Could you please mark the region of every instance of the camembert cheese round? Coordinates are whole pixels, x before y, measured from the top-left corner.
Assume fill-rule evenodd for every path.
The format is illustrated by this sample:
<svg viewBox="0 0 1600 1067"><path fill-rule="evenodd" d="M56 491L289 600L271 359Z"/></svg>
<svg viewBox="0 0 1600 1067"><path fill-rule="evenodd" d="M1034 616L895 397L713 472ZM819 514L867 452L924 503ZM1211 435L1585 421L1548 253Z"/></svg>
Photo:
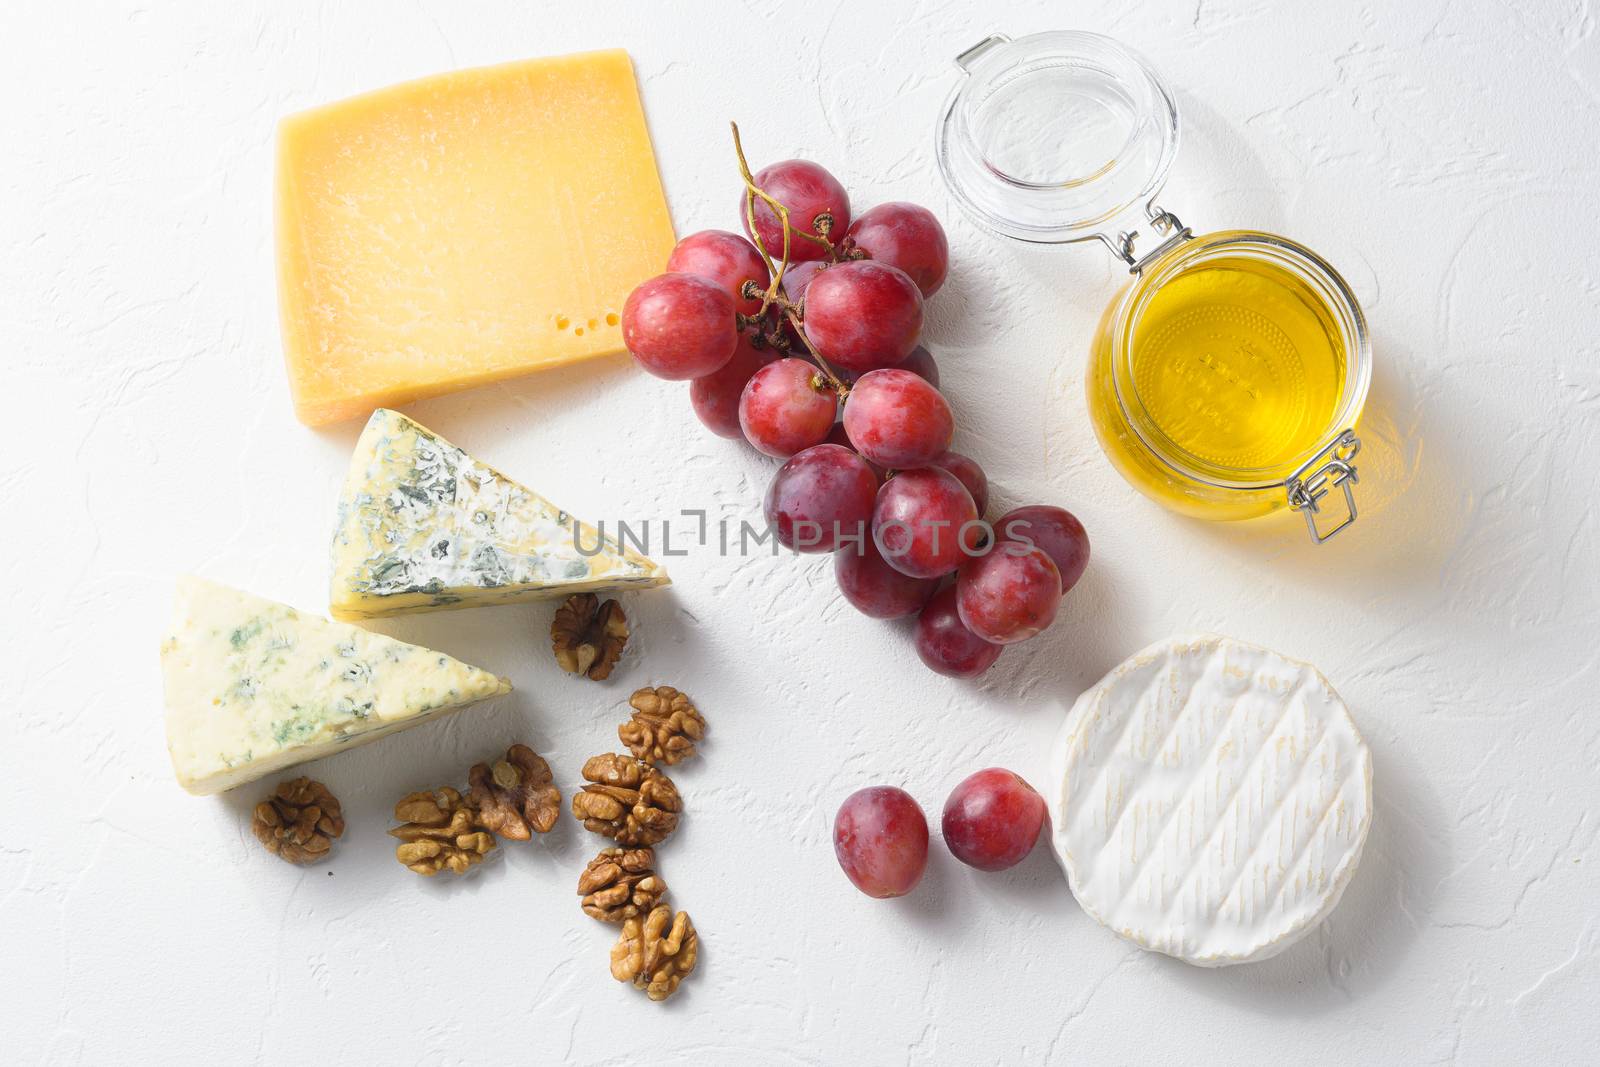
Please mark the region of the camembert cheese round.
<svg viewBox="0 0 1600 1067"><path fill-rule="evenodd" d="M1218 966L1269 959L1312 930L1336 905L1358 863L1372 818L1372 759L1344 703L1317 669L1266 650L1214 635L1164 640L1132 656L1079 698L1068 715L1051 756L1052 843L1079 904L1096 920L1127 940L1200 966Z"/></svg>

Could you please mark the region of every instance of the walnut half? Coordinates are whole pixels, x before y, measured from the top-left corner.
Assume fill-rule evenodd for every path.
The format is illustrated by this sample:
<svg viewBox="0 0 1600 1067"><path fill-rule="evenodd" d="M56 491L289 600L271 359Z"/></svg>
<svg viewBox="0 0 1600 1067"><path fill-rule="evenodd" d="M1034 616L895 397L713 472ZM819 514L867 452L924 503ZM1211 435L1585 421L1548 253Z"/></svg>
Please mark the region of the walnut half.
<svg viewBox="0 0 1600 1067"><path fill-rule="evenodd" d="M617 600L607 600L602 604L593 592L570 596L556 612L551 625L552 645L557 662L567 673L582 674L594 680L602 680L608 677L621 655L629 636L627 620Z"/></svg>
<svg viewBox="0 0 1600 1067"><path fill-rule="evenodd" d="M529 840L532 832L546 833L553 827L559 815L561 798L548 763L528 746L516 744L509 748L504 758L488 763L478 763L469 770L469 791L466 800L474 810L477 825L507 839Z"/></svg>
<svg viewBox="0 0 1600 1067"><path fill-rule="evenodd" d="M395 805L395 818L404 824L390 830L389 834L403 842L396 849L396 858L414 872L431 877L446 869L458 875L465 873L497 846L493 833L474 829L473 810L457 790L445 787L440 789L409 794Z"/></svg>
<svg viewBox="0 0 1600 1067"><path fill-rule="evenodd" d="M304 776L279 783L271 795L254 808L252 820L252 831L265 848L286 861L300 865L315 863L327 857L331 849L333 840L342 836L345 827L340 803L324 785Z"/></svg>
<svg viewBox="0 0 1600 1067"><path fill-rule="evenodd" d="M571 812L591 831L614 839L623 846L653 845L664 839L676 828L682 801L672 781L650 765L627 755L613 753L593 756L583 765L582 774L588 783L572 799Z"/></svg>
<svg viewBox="0 0 1600 1067"><path fill-rule="evenodd" d="M591 860L580 877L578 886L583 912L601 921L618 924L650 911L666 894L666 883L653 871L654 851L648 848L634 849L606 848Z"/></svg>
<svg viewBox="0 0 1600 1067"><path fill-rule="evenodd" d="M655 907L643 918L631 918L625 921L618 941L611 951L611 970L613 977L620 981L630 981L653 1001L665 1000L676 992L683 978L692 972L697 962L698 937L688 914L681 911L674 914L670 906L663 904Z"/></svg>
<svg viewBox="0 0 1600 1067"><path fill-rule="evenodd" d="M685 694L671 686L638 689L628 701L633 710L632 719L618 727L619 737L637 759L647 762L659 762L672 766L696 754L696 743L705 736L706 724L704 718Z"/></svg>

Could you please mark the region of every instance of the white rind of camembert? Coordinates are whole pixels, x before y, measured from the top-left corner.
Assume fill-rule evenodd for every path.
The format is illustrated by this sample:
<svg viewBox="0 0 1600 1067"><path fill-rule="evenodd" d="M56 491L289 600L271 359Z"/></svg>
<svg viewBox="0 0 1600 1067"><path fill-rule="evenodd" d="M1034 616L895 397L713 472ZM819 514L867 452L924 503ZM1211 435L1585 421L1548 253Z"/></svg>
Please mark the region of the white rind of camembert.
<svg viewBox="0 0 1600 1067"><path fill-rule="evenodd" d="M357 445L341 499L332 550L331 613L337 619L360 619L663 585L670 582L664 567L617 543L398 412L380 408L373 413Z"/></svg>
<svg viewBox="0 0 1600 1067"><path fill-rule="evenodd" d="M288 767L362 744L511 689L509 681L443 654L344 624L306 615L284 605L196 578L178 579L175 623L161 646L168 746L178 782L189 792L204 795L226 790Z"/></svg>
<svg viewBox="0 0 1600 1067"><path fill-rule="evenodd" d="M1269 959L1316 927L1335 907L1359 862L1372 817L1372 759L1344 703L1316 669L1262 648L1212 635L1165 640L1132 656L1079 698L1067 716L1051 756L1052 843L1079 904L1103 926L1145 948L1205 967Z"/></svg>

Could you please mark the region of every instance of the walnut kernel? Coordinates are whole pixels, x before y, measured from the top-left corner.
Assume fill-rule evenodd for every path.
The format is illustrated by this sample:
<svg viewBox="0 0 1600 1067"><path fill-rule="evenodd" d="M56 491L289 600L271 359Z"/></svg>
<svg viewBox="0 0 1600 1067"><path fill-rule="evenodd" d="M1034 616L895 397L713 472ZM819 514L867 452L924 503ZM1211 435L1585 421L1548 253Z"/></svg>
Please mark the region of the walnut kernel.
<svg viewBox="0 0 1600 1067"><path fill-rule="evenodd" d="M611 970L613 977L620 981L630 981L638 988L643 989L651 1000L662 1001L675 993L682 979L694 970L698 953L698 937L688 914L681 911L674 914L670 906L663 904L655 907L646 916L627 919L616 944L611 951Z"/></svg>
<svg viewBox="0 0 1600 1067"><path fill-rule="evenodd" d="M583 765L582 774L588 783L572 799L571 811L589 830L612 838L624 846L654 845L667 837L676 827L683 803L672 781L652 766L627 755L613 753L594 756Z"/></svg>
<svg viewBox="0 0 1600 1067"><path fill-rule="evenodd" d="M685 694L671 686L638 689L628 701L633 710L632 719L618 727L619 737L637 759L647 762L659 762L672 766L696 754L695 744L704 737L706 726L704 718Z"/></svg>
<svg viewBox="0 0 1600 1067"><path fill-rule="evenodd" d="M445 787L440 789L409 794L396 804L394 817L404 823L388 833L402 842L396 849L396 858L414 872L431 877L446 869L456 874L463 874L495 848L497 843L492 833L474 829L474 812L457 790Z"/></svg>
<svg viewBox="0 0 1600 1067"><path fill-rule="evenodd" d="M598 680L607 678L622 654L629 636L627 620L617 600L607 600L602 604L593 592L571 596L556 612L551 625L551 639L556 660L565 671Z"/></svg>
<svg viewBox="0 0 1600 1067"><path fill-rule="evenodd" d="M654 855L650 848L626 849L612 847L604 849L590 861L579 879L578 892L582 897L581 907L585 913L604 922L619 923L649 912L666 894L666 883L653 871Z"/></svg>
<svg viewBox="0 0 1600 1067"><path fill-rule="evenodd" d="M528 746L516 744L509 748L504 758L488 763L478 763L469 770L469 790L466 801L474 809L476 825L507 839L529 840L531 831L543 834L551 829L559 816L561 798L548 763Z"/></svg>
<svg viewBox="0 0 1600 1067"><path fill-rule="evenodd" d="M269 851L294 864L305 865L320 861L329 854L333 840L342 836L345 827L340 803L324 785L304 776L279 783L271 795L254 808L251 827L258 839Z"/></svg>

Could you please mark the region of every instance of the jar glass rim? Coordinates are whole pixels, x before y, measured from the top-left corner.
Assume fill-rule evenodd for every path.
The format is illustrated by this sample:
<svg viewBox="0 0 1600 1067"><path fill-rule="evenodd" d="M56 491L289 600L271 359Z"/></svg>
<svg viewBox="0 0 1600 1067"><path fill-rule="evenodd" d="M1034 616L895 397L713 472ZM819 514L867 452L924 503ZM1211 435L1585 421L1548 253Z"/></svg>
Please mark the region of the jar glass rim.
<svg viewBox="0 0 1600 1067"><path fill-rule="evenodd" d="M1285 237L1258 231L1223 231L1200 236L1183 244L1146 267L1142 278L1129 287L1116 311L1111 337L1111 363L1114 392L1124 420L1150 453L1182 477L1223 489L1258 490L1283 486L1292 473L1330 447L1342 432L1352 428L1364 405L1371 381L1371 347L1365 318L1347 282L1329 263L1310 249ZM1259 257L1293 273L1318 293L1337 326L1345 347L1346 370L1342 392L1326 428L1314 444L1288 464L1267 469L1218 467L1198 462L1161 432L1139 397L1133 382L1133 335L1141 315L1156 291L1178 274L1208 260L1240 255Z"/></svg>

